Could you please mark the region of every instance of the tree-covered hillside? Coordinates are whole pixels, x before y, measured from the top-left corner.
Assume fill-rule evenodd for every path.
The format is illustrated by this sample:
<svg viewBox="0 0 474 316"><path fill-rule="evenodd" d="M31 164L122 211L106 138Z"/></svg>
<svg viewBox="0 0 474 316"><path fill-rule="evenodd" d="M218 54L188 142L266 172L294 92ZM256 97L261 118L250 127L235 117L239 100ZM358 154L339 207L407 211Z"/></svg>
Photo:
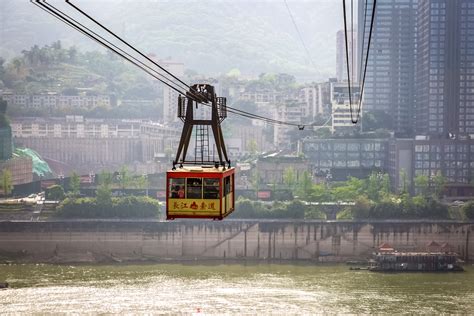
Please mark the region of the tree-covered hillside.
<svg viewBox="0 0 474 316"><path fill-rule="evenodd" d="M340 2L334 0L288 1L290 7L307 45L314 63L319 69L314 69L305 53L283 1L265 1L261 2L247 1L132 1L128 0L114 1L105 0L97 1L88 1L75 2L145 52L154 54L161 58L172 57L176 60L184 62L187 68L195 70L203 74L214 74L225 73L237 67L243 74L257 75L264 72L281 72L292 73L303 79L314 81L330 76L335 72L335 34L342 26ZM96 44L68 28L27 1L1 0L0 5L0 56L11 58L22 50L35 44L43 45L60 39L65 47L76 44L81 48L98 49ZM53 0L49 1L78 18L77 12L71 11L64 1Z"/></svg>
<svg viewBox="0 0 474 316"><path fill-rule="evenodd" d="M21 94L35 94L50 91L68 95L76 95L79 89L85 89L88 93L113 95L122 98L155 99L157 90L152 81L141 71L136 69L125 61L109 52L102 53L97 51L82 52L74 46L64 48L59 40L51 44L41 47L35 45L28 49L22 50L21 54L6 62L0 57L0 88L6 88Z"/></svg>

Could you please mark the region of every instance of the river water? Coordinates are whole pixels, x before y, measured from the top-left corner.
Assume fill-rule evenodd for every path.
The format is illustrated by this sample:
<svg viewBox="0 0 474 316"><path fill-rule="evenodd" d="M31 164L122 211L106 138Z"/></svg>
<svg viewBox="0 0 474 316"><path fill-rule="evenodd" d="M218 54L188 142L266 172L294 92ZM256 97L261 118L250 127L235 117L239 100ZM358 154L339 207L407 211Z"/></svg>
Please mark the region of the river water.
<svg viewBox="0 0 474 316"><path fill-rule="evenodd" d="M128 314L282 314L363 313L402 313L421 314L458 313L467 314L474 313L474 267L468 266L465 273L424 273L386 274L363 271L351 271L344 265L258 264L219 264L213 265L191 264L95 265L62 265L26 264L22 265L0 265L0 282L6 281L10 283L11 289L0 290L0 314L6 314L48 314L53 313Z"/></svg>

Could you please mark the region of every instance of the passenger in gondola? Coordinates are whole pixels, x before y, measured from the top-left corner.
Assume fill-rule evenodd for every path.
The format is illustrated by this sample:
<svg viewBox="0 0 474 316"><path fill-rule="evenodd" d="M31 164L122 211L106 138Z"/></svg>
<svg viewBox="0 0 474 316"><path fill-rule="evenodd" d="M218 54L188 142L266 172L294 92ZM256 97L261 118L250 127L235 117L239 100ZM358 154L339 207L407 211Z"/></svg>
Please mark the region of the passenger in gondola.
<svg viewBox="0 0 474 316"><path fill-rule="evenodd" d="M179 186L172 186L171 193L171 198L178 198L178 194Z"/></svg>
<svg viewBox="0 0 474 316"><path fill-rule="evenodd" d="M183 187L179 187L178 185L178 198L183 199L181 198L185 198L185 192Z"/></svg>

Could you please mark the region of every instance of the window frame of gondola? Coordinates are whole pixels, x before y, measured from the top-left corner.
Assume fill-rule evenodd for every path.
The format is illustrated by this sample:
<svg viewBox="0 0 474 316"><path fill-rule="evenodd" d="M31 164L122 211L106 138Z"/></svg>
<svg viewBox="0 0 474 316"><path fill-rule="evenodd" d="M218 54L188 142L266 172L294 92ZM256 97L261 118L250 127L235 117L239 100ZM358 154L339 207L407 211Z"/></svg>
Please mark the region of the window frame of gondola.
<svg viewBox="0 0 474 316"><path fill-rule="evenodd" d="M185 193L186 199L203 199L203 178L201 177L187 177L185 178L186 188ZM201 192L198 194L197 190ZM196 182L199 184L194 184ZM192 181L191 183L190 185L190 181Z"/></svg>
<svg viewBox="0 0 474 316"><path fill-rule="evenodd" d="M169 194L168 198L176 199L180 198L182 199L186 198L186 179L184 178L170 178L169 181ZM183 197L179 197L179 189L180 189L182 188L184 192L184 196ZM176 189L176 186L178 186L178 189Z"/></svg>

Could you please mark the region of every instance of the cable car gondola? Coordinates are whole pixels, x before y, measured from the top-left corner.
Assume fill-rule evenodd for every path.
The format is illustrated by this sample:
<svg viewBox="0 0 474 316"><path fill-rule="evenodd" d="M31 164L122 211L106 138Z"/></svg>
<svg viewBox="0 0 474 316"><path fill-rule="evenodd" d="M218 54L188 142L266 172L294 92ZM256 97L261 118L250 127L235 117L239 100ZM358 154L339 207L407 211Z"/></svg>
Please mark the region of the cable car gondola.
<svg viewBox="0 0 474 316"><path fill-rule="evenodd" d="M234 209L234 168L230 168L226 169L222 167L215 168L197 167L186 168L185 167L175 170L171 170L167 172L167 219L182 218L203 218L222 219L231 213Z"/></svg>
<svg viewBox="0 0 474 316"><path fill-rule="evenodd" d="M235 169L231 166L228 158L220 125L227 115L225 98L216 96L213 85L203 84L192 85L186 95L178 98L178 116L184 123L179 145L172 169L167 172L167 180L166 184L167 190L166 216L169 221L177 218L205 218L220 220L232 213L235 204L234 185ZM198 105L211 107L211 119L196 119L194 113L194 104L198 109ZM187 160L186 157L193 130L196 138L194 152L194 160ZM217 155L216 159L210 157L209 144L209 127L214 135L214 144Z"/></svg>

